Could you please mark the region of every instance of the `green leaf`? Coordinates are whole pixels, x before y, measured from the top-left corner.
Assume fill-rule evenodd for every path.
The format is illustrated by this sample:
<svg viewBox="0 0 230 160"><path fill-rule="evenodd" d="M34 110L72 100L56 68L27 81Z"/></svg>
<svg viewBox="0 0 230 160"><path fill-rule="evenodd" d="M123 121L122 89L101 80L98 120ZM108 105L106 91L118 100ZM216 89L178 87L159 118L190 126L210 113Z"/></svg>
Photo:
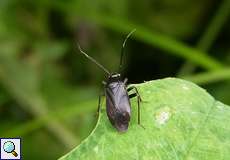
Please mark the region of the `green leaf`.
<svg viewBox="0 0 230 160"><path fill-rule="evenodd" d="M183 160L187 159L192 160L203 160L230 159L230 127L228 123L230 119L230 107L217 101L203 89L190 82L178 79L170 78L161 80L151 81L135 85L138 89L142 98L145 102L141 102L141 122L145 129L144 129L137 124L137 107L135 98L131 100L132 108L132 115L130 125L128 131L124 133L118 133L111 125L106 115L104 107L102 110L97 124L94 130L88 138L83 141L80 145L64 156L59 160L71 160L75 159L82 160L105 160L109 159L120 160L135 159L158 160Z"/></svg>

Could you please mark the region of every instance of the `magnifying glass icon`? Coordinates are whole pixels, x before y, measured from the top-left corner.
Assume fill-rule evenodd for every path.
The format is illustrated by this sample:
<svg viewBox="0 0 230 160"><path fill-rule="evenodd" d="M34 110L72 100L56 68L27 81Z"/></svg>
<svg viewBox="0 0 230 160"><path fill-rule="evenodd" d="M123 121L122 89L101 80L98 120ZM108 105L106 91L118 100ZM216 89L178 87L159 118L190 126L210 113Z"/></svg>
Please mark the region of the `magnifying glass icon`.
<svg viewBox="0 0 230 160"><path fill-rule="evenodd" d="M15 150L15 146L13 142L12 141L8 141L3 144L3 149L5 152L13 154L16 158L18 155Z"/></svg>

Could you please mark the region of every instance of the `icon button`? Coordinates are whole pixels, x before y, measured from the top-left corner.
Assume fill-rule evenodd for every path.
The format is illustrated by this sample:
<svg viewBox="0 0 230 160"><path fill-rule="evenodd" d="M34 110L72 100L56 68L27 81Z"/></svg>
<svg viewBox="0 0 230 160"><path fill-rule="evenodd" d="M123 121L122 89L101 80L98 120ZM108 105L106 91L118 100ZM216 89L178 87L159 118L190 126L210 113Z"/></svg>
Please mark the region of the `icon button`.
<svg viewBox="0 0 230 160"><path fill-rule="evenodd" d="M19 138L0 138L1 140L1 149L0 160L8 160L12 159L16 160L21 159L21 139Z"/></svg>

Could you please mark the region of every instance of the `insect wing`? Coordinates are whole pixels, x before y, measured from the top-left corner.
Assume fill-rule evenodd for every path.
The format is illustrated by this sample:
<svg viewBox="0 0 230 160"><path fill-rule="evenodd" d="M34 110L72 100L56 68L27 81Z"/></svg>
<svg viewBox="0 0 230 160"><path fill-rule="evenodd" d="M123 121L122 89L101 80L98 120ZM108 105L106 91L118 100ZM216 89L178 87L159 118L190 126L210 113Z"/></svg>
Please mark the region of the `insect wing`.
<svg viewBox="0 0 230 160"><path fill-rule="evenodd" d="M110 121L115 128L120 131L124 131L127 130L129 121L130 121L130 113L131 115L130 107L130 103L129 99L125 86L123 82L114 82L110 84L109 85L106 89L106 110Z"/></svg>

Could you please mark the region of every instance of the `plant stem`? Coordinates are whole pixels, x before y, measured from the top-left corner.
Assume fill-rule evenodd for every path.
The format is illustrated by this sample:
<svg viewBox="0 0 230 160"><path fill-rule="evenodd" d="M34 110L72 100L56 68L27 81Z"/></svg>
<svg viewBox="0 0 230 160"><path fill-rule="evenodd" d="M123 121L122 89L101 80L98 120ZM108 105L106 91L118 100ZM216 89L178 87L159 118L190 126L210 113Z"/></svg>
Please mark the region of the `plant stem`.
<svg viewBox="0 0 230 160"><path fill-rule="evenodd" d="M70 106L72 107L66 106L59 110L54 112L50 112L45 115L41 117L38 117L33 120L23 124L15 127L11 129L6 131L0 135L1 136L16 136L18 135L23 136L32 132L46 125L50 120L55 119L59 121L61 121L67 118L71 118L74 116L84 113L91 112L96 109L96 108L95 104L97 103L97 99L94 99L90 100L78 103L76 106ZM83 106L84 107L79 107L79 106Z"/></svg>
<svg viewBox="0 0 230 160"><path fill-rule="evenodd" d="M48 110L44 100L40 94L39 93L27 88L23 86L22 87L21 80L22 82L26 80L26 78L23 79L19 77L20 76L15 77L16 73L20 72L19 69L21 66L12 63L7 63L11 61L9 61L3 56L1 56L0 63L0 76L1 82L7 89L12 96L20 105L23 109L27 111L33 116L36 118L40 118L47 115L48 114ZM55 119L53 119L55 118L51 119L46 123L45 124L48 130L54 135L55 135L58 140L60 140L67 149L71 149L77 142L77 140L74 134L66 128L65 129L64 125L59 122ZM24 73L23 73L25 77L29 76Z"/></svg>
<svg viewBox="0 0 230 160"><path fill-rule="evenodd" d="M223 66L222 64L213 58L198 50L188 46L187 45L183 43L166 36L160 34L147 29L145 27L130 23L130 22L120 19L114 18L116 17L96 16L89 16L88 18L93 21L100 25L118 32L127 33L131 31L132 29L136 28L137 30L133 35L135 38L141 41L149 44L152 46L157 47L167 52L165 52L165 53L174 55L188 60L208 70L216 70L222 68Z"/></svg>
<svg viewBox="0 0 230 160"><path fill-rule="evenodd" d="M214 42L217 37L220 30L228 19L230 11L230 1L228 0L224 0L221 4L215 15L209 24L206 30L203 34L203 35L200 39L197 45L197 48L202 51L203 51L202 54L205 54L210 48ZM191 73L196 69L196 64L190 62L192 61L187 61L182 67L178 73L178 77L180 77L186 74L190 74Z"/></svg>
<svg viewBox="0 0 230 160"><path fill-rule="evenodd" d="M227 69L220 69L222 70L208 72L196 74L194 75L184 76L181 78L191 81L200 85L211 83L212 83L224 80L230 80L230 68L225 68Z"/></svg>

